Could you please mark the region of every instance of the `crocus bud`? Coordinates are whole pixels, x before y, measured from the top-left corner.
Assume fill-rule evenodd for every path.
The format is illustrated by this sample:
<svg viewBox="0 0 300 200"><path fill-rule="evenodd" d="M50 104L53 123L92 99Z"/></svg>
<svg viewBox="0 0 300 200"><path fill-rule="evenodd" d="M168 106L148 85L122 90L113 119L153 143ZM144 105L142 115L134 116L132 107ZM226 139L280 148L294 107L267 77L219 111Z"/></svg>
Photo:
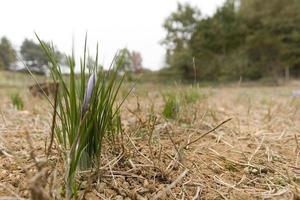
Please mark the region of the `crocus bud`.
<svg viewBox="0 0 300 200"><path fill-rule="evenodd" d="M93 92L96 82L96 73L93 73L90 77L88 81L87 87L86 89L84 98L81 111L81 119L87 111L88 110L89 102L92 96Z"/></svg>

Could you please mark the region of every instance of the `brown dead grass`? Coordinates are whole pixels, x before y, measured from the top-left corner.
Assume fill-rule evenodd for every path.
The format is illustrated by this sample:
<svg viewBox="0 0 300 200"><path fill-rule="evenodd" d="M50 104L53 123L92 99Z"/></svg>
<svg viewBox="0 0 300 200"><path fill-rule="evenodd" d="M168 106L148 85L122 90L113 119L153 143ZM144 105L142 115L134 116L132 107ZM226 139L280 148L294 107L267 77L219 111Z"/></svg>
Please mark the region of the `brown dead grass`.
<svg viewBox="0 0 300 200"><path fill-rule="evenodd" d="M178 120L166 120L160 115L164 104L161 93L165 88L158 89L153 86L141 86L136 87L135 95L131 95L123 107L122 118L123 134L112 140L106 139L102 160L103 164L100 173L90 172L82 172L78 178L82 183L78 198L87 199L223 199L299 199L300 168L299 163L300 98L291 97L291 93L296 87L234 88L203 88L198 90L206 96L199 99L195 104L182 105ZM49 139L51 116L51 110L46 101L42 99L30 97L28 92L23 89L20 90L25 102L25 111L18 111L13 108L9 100L7 89L0 89L0 95L1 101L0 110L0 196L21 198L50 199L63 199L64 189L63 161L55 147L47 160L45 153L45 148ZM198 138L203 134L229 118L233 118L214 131L191 145L186 145ZM189 88L175 86L167 89L169 93Z"/></svg>

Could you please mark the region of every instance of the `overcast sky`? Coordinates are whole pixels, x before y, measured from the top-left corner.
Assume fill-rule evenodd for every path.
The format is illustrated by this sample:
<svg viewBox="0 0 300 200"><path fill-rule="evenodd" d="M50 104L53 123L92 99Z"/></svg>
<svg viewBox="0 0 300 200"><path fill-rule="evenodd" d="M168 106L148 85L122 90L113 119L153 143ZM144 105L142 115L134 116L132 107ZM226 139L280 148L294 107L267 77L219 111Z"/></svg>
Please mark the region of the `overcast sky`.
<svg viewBox="0 0 300 200"><path fill-rule="evenodd" d="M72 39L74 36L75 42L76 57L82 55L82 52L85 33L88 32L88 43L92 54L98 41L99 42L100 58L100 62L107 66L110 62L115 52L120 48L124 47L141 52L144 66L151 69L160 69L164 64L164 57L165 49L158 43L164 38L165 33L162 27L163 21L172 11L176 10L177 1L173 0L86 0L6 0L1 2L0 23L1 29L0 36L6 35L12 42L16 48L19 48L25 37L35 39L34 32L35 30L43 40L51 41L63 52L70 53L72 48ZM204 16L213 14L217 8L225 1L223 0L181 0L178 2L189 2L193 5L199 8Z"/></svg>

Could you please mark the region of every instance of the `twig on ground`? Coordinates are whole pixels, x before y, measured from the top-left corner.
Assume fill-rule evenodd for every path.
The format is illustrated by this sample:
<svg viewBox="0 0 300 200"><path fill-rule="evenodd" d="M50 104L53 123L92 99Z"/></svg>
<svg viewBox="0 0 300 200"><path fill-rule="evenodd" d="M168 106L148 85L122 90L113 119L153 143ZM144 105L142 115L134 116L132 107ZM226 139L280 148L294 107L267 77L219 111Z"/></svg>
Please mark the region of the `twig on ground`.
<svg viewBox="0 0 300 200"><path fill-rule="evenodd" d="M9 158L13 158L14 156L6 152L3 147L0 146L0 155L3 155Z"/></svg>
<svg viewBox="0 0 300 200"><path fill-rule="evenodd" d="M260 143L257 147L253 154L252 154L248 160L248 163L250 163L253 158L257 153L260 149L261 148L264 141L265 136L264 135Z"/></svg>
<svg viewBox="0 0 300 200"><path fill-rule="evenodd" d="M154 158L154 154L152 146L153 133L154 133L155 126L157 119L157 117L153 116L155 117L150 116L149 120L148 124L149 122L148 128L149 132L148 147L149 145L150 155L151 159L154 165L156 165L155 159ZM151 123L152 121L152 125Z"/></svg>
<svg viewBox="0 0 300 200"><path fill-rule="evenodd" d="M31 199L36 200L50 200L50 197L44 187L45 187L46 183L47 175L49 171L49 169L48 168L44 168L42 169L30 179L30 183Z"/></svg>
<svg viewBox="0 0 300 200"><path fill-rule="evenodd" d="M139 154L148 161L152 164L153 164L153 160L152 162L151 159L150 159L143 154L139 151L130 137L131 136L129 136L126 134L125 134L129 140L132 145Z"/></svg>
<svg viewBox="0 0 300 200"><path fill-rule="evenodd" d="M233 119L231 118L230 118L226 120L221 123L212 129L205 133L204 133L196 139L184 145L186 146L182 147L185 149L186 147L194 143L195 143L201 139L205 136L212 132L213 132L220 127L229 121Z"/></svg>
<svg viewBox="0 0 300 200"><path fill-rule="evenodd" d="M52 123L51 128L50 143L48 148L47 157L50 155L51 150L53 143L54 139L54 135L56 122L57 108L58 96L58 92L59 84L55 82L56 87L55 88L55 94L54 103L53 112Z"/></svg>
<svg viewBox="0 0 300 200"><path fill-rule="evenodd" d="M152 196L151 200L154 200L158 199L169 191L181 181L181 179L183 179L186 175L188 172L188 171L186 168L185 171L176 178L176 180L169 185L163 190L159 192L153 197Z"/></svg>
<svg viewBox="0 0 300 200"><path fill-rule="evenodd" d="M195 195L192 200L200 200L201 196L201 190L202 192L201 187L197 187L197 191L196 191Z"/></svg>
<svg viewBox="0 0 300 200"><path fill-rule="evenodd" d="M168 130L166 130L166 134L167 133L170 140L173 145L173 146L176 151L179 161L179 162L182 161L182 156L176 144L175 143L175 142L170 134Z"/></svg>

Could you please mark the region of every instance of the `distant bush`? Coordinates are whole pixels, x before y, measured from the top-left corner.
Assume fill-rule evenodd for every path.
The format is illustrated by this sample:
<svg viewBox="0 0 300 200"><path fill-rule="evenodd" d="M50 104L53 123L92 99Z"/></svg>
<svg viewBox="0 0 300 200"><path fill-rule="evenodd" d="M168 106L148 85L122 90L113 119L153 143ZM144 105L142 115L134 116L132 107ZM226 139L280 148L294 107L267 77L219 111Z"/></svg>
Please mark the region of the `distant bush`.
<svg viewBox="0 0 300 200"><path fill-rule="evenodd" d="M254 81L267 77L282 78L289 79L290 76L300 77L300 48L299 44L300 32L299 26L300 12L300 0L270 0L266 1L258 0L226 0L211 17L201 17L200 10L196 7L189 4L178 4L177 10L171 13L165 20L163 26L166 32L166 35L162 42L166 48L166 56L165 60L169 67L167 70L177 70L185 80L214 81L226 82L229 81L238 81L241 77L245 80Z"/></svg>
<svg viewBox="0 0 300 200"><path fill-rule="evenodd" d="M12 103L15 108L17 108L17 110L23 110L24 106L24 105L23 101L21 97L18 93L13 93L15 94L11 94L10 97Z"/></svg>

